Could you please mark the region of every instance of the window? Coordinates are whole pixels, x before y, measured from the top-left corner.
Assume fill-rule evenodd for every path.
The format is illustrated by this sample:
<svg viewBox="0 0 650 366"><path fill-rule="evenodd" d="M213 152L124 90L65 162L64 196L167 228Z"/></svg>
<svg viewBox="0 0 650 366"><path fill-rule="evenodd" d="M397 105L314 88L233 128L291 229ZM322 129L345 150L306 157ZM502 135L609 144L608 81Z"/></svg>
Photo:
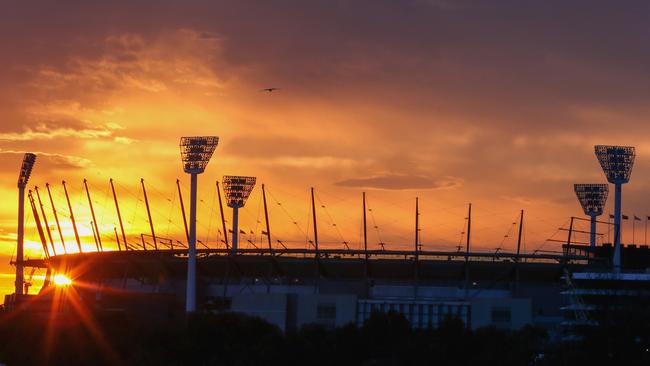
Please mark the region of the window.
<svg viewBox="0 0 650 366"><path fill-rule="evenodd" d="M511 309L508 307L493 307L491 313L491 319L493 323L510 323L511 319Z"/></svg>
<svg viewBox="0 0 650 366"><path fill-rule="evenodd" d="M317 305L317 318L320 320L332 320L336 319L336 304L334 303L322 303Z"/></svg>

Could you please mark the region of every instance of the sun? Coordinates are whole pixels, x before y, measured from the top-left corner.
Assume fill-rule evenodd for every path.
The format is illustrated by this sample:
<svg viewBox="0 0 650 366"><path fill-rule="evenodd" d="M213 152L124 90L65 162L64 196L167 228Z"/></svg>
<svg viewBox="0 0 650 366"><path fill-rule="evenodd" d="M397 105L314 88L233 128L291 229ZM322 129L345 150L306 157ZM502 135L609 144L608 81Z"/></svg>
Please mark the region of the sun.
<svg viewBox="0 0 650 366"><path fill-rule="evenodd" d="M68 277L62 274L57 274L53 276L53 281L56 286L68 286L72 284L72 280Z"/></svg>

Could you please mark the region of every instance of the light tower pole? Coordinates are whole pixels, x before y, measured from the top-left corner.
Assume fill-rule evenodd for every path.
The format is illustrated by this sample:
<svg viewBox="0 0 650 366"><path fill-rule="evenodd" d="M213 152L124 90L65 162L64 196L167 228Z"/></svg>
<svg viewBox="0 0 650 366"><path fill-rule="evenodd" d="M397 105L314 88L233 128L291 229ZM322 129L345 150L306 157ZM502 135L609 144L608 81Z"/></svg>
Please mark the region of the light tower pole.
<svg viewBox="0 0 650 366"><path fill-rule="evenodd" d="M239 232L238 225L238 209L244 207L245 203L253 189L256 182L256 177L240 176L223 176L223 187L228 207L233 208L233 222L231 246L232 250L231 254L236 254L238 245L238 236Z"/></svg>
<svg viewBox="0 0 650 366"><path fill-rule="evenodd" d="M579 200L585 214L590 216L590 247L593 251L595 247L596 241L596 217L602 215L604 206L608 196L608 184L574 184L574 190L578 199Z"/></svg>
<svg viewBox="0 0 650 366"><path fill-rule="evenodd" d="M191 175L190 214L190 218L188 248L188 268L186 298L186 312L189 313L196 311L196 219L197 197L197 175L203 173L218 144L219 138L215 136L205 136L203 137L182 137L180 141L180 149L184 172Z"/></svg>
<svg viewBox="0 0 650 366"><path fill-rule="evenodd" d="M635 157L635 148L626 146L595 145L595 154L609 182L615 185L615 206L614 229L614 248L613 263L614 271L619 273L621 265L621 250L620 246L621 230L621 202L622 184L629 182L630 177Z"/></svg>
<svg viewBox="0 0 650 366"><path fill-rule="evenodd" d="M36 160L36 155L31 153L26 153L24 156L19 175L18 184L19 193L18 212L18 227L17 236L16 267L15 290L15 295L23 295L24 287L24 262L24 211L25 189L29 179Z"/></svg>

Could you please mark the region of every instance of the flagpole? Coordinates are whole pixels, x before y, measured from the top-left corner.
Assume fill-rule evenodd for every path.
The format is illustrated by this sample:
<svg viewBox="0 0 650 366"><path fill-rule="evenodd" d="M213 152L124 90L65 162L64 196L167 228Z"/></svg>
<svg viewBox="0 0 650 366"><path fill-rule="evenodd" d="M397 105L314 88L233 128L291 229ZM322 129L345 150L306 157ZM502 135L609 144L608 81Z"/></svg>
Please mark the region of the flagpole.
<svg viewBox="0 0 650 366"><path fill-rule="evenodd" d="M633 230L632 243L634 246L635 242L635 228L636 216L637 215L633 214Z"/></svg>

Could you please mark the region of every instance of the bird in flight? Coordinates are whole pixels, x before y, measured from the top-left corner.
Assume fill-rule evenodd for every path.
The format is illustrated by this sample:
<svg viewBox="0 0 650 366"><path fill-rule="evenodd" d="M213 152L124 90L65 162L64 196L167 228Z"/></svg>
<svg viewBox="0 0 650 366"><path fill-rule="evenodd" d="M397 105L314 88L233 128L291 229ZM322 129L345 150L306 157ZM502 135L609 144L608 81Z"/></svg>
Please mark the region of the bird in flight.
<svg viewBox="0 0 650 366"><path fill-rule="evenodd" d="M280 88L274 87L270 87L268 88L264 88L259 91L268 92L270 92L268 93L275 91L279 89Z"/></svg>

